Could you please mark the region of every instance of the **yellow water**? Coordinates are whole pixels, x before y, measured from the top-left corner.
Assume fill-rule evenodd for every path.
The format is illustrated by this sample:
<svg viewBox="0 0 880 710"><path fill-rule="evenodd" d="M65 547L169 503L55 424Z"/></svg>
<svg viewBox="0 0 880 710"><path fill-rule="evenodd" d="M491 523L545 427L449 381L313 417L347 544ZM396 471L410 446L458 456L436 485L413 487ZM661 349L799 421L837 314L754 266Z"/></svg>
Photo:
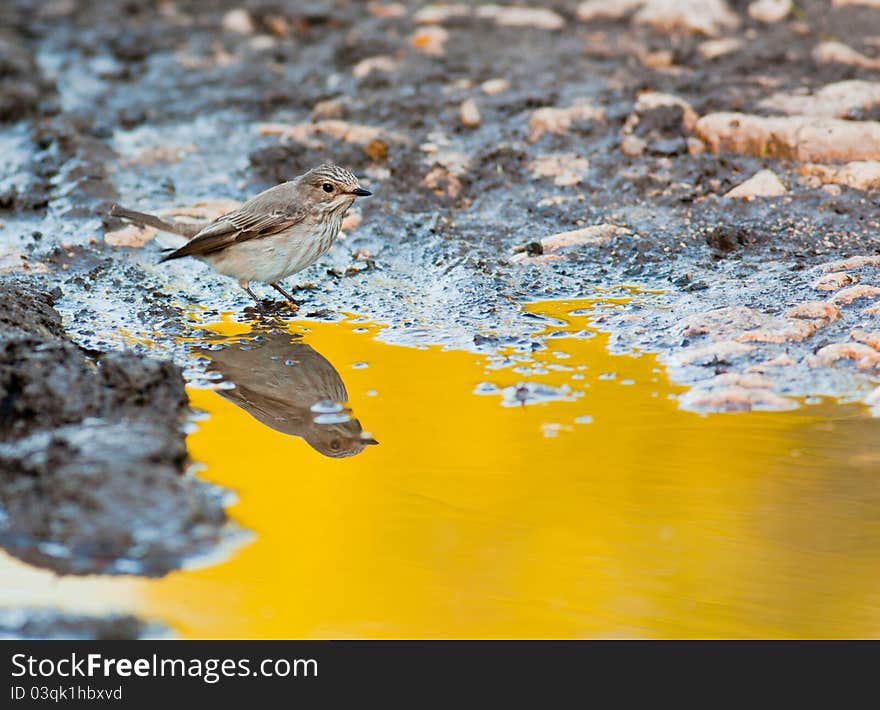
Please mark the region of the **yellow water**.
<svg viewBox="0 0 880 710"><path fill-rule="evenodd" d="M857 407L828 404L787 412L701 416L679 410L672 387L654 358L609 355L606 336L548 338L548 349L531 354L528 365L545 367L547 373L523 375L508 367L496 369L481 355L391 346L375 339L380 328L352 319L342 323L293 322L291 330L332 365L330 369L296 344L292 365L283 362L287 338L260 343L223 366L248 388L248 373L291 398L309 397L295 381L305 365L344 382L353 414L378 442L347 458L325 457L304 440L299 424L281 434L212 390L191 390L192 405L211 414L189 438L190 455L206 466L200 476L237 492L229 514L256 537L217 565L173 573L160 580L116 579L103 582L116 608L163 621L187 638L498 638L880 637L880 453L876 423ZM504 407L500 396L473 394L481 381L504 387L528 380L584 392L572 400ZM565 322L548 330L575 333L587 327L586 302L551 302L530 309ZM259 382L250 395L251 413L277 419L279 403L259 399ZM352 446L360 429L349 427L335 450ZM90 580L70 580L64 590L67 599ZM247 329L226 323L216 329L230 334Z"/></svg>

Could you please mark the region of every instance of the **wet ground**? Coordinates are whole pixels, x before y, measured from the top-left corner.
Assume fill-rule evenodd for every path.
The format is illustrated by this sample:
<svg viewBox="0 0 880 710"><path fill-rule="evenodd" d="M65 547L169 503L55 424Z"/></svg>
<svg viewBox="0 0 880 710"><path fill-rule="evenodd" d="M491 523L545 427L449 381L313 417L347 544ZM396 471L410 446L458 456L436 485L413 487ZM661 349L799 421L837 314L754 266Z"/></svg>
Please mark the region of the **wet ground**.
<svg viewBox="0 0 880 710"><path fill-rule="evenodd" d="M129 614L95 634L137 635L157 622L185 635L438 635L437 627L465 635L871 635L877 610L867 569L875 554L872 500L880 358L876 108L880 11L863 3L798 2L779 17L744 2L638 2L620 14L592 3L559 2L524 11L491 5L420 6L393 3L15 2L0 7L0 259L3 333L0 465L0 545L32 568L39 587L43 568L65 575L57 588L108 584L118 604L43 602L82 614ZM156 264L165 238L107 217L111 203L200 220L327 159L348 166L374 193L321 264L290 280L305 303L300 315L257 319L236 287L195 263ZM524 303L595 297L628 299L612 308L583 303L601 336L553 340L554 323ZM243 588L239 597L284 623L233 627L235 579L253 579L284 551L302 562L258 591ZM223 317L260 340L251 350L217 340L215 325ZM186 602L203 584L219 595L217 608L193 620ZM292 612L278 606L294 578L321 577ZM418 590L407 613L390 622L385 610L408 608L386 591L395 579ZM289 360L316 374L302 395L276 363ZM378 573L330 574L331 551L352 538L332 570L369 562ZM244 460L230 457L228 432L245 430L264 446L235 445ZM12 620L32 635L53 625L44 616ZM833 625L809 611L824 598L837 610ZM626 563L624 549L640 549L656 566ZM193 405L210 413L207 421L188 419L184 381ZM352 405L357 422L336 406L312 411L322 400ZM571 312L546 304L537 309L556 318ZM296 517L295 539L278 529ZM350 312L371 324L357 334ZM155 503L132 519L143 495ZM137 582L130 575L164 576L160 582ZM252 370L262 382L238 384Z"/></svg>
<svg viewBox="0 0 880 710"><path fill-rule="evenodd" d="M210 371L222 372L235 389L190 389L192 406L207 414L188 438L189 454L203 465L198 477L236 491L229 515L254 537L219 561L144 582L133 577L63 578L46 586L43 576L5 559L2 566L18 583L5 600L61 604L69 613L131 615L152 620L186 638L727 637L827 637L875 635L880 621L875 572L880 552L876 471L880 457L873 421L863 408L826 402L783 413L749 413L703 416L679 408L674 387L654 356L610 356L607 337L589 328L590 315L615 312L621 303L560 302L533 305L527 310L547 317L547 348L529 356L498 357L391 346L374 339L382 327L356 316L334 324L296 322L289 330L257 330L229 320L213 327ZM345 411L327 400L342 393L351 410Z"/></svg>

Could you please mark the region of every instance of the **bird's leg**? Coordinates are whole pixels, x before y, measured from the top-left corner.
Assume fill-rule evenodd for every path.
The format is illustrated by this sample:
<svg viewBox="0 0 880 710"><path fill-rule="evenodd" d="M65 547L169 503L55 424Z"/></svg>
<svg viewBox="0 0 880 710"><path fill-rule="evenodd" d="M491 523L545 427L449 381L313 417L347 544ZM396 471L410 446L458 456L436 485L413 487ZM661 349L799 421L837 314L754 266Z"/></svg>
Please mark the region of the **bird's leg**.
<svg viewBox="0 0 880 710"><path fill-rule="evenodd" d="M244 291L254 300L257 308L261 313L265 310L263 305L261 301L252 291L249 286L249 282L244 280L240 280L239 284Z"/></svg>
<svg viewBox="0 0 880 710"><path fill-rule="evenodd" d="M291 294L276 282L273 282L269 284L276 290L289 302L291 309L295 311L299 309L299 305Z"/></svg>

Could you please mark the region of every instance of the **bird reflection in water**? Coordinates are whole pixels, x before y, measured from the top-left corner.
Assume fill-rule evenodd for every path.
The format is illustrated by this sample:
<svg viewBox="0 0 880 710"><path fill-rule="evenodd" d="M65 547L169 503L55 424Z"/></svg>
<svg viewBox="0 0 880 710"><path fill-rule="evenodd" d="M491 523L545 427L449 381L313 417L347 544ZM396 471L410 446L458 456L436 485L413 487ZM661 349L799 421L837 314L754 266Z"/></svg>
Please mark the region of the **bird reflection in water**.
<svg viewBox="0 0 880 710"><path fill-rule="evenodd" d="M212 361L206 371L220 373L224 381L234 384L234 388L217 390L221 395L263 424L281 433L302 438L313 448L324 456L336 458L350 457L361 453L366 446L379 443L366 432L347 406L348 395L340 375L330 362L299 337L285 331L271 330L255 330L231 341L198 350Z"/></svg>

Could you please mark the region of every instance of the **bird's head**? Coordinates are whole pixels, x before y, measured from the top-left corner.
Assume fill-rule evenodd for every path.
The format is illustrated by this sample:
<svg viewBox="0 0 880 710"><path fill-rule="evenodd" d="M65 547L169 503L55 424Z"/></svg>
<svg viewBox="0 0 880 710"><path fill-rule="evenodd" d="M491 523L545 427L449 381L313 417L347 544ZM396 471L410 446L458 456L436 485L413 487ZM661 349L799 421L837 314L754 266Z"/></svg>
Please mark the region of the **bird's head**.
<svg viewBox="0 0 880 710"><path fill-rule="evenodd" d="M357 197L365 197L373 194L361 187L356 176L344 168L331 164L324 164L309 171L302 176L299 181L302 190L306 191L309 200L325 211L334 211L340 207L348 208Z"/></svg>

